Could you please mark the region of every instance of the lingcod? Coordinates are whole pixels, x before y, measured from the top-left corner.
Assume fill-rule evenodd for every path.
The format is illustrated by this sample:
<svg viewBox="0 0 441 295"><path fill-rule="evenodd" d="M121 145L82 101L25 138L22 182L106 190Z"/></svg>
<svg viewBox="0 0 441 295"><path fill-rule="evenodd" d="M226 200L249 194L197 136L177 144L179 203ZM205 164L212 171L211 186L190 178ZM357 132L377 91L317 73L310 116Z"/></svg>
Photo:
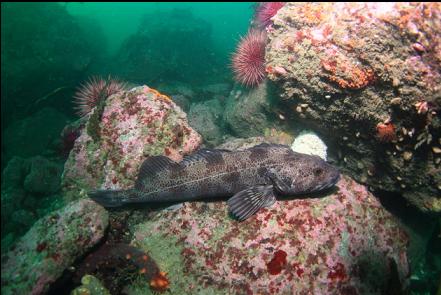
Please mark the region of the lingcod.
<svg viewBox="0 0 441 295"><path fill-rule="evenodd" d="M230 196L227 203L230 212L237 220L242 221L248 218L264 207L268 207L275 203L278 198L285 196L291 196L306 195L333 187L340 178L339 170L319 157L295 152L285 145L264 143L244 150L233 151L222 149L202 149L185 157L182 161L176 162L165 156L155 156L147 158L141 165L136 182L132 188L125 190L96 190L89 193L89 197L105 207L116 207L132 203L182 202L187 201L200 201Z"/></svg>

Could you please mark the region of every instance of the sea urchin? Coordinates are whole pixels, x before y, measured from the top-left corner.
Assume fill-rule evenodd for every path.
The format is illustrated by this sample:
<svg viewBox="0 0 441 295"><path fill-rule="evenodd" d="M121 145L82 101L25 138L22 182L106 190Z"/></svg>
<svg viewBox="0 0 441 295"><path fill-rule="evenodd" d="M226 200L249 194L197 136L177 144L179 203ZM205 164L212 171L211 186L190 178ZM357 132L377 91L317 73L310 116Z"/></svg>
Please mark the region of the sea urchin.
<svg viewBox="0 0 441 295"><path fill-rule="evenodd" d="M277 13L279 9L283 7L286 4L283 2L262 2L257 6L255 14L255 20L257 24L260 28L264 28L271 24L271 18Z"/></svg>
<svg viewBox="0 0 441 295"><path fill-rule="evenodd" d="M88 79L90 80L80 86L74 96L77 111L78 115L82 117L90 113L93 108L108 97L122 90L126 89L126 83L120 81L109 76L107 79L103 79L103 78L94 76Z"/></svg>
<svg viewBox="0 0 441 295"><path fill-rule="evenodd" d="M256 86L265 78L265 69L264 65L265 59L265 54L266 36L265 32L258 30L250 30L246 36L241 38L240 42L232 59L232 66L236 81L237 81L247 86Z"/></svg>

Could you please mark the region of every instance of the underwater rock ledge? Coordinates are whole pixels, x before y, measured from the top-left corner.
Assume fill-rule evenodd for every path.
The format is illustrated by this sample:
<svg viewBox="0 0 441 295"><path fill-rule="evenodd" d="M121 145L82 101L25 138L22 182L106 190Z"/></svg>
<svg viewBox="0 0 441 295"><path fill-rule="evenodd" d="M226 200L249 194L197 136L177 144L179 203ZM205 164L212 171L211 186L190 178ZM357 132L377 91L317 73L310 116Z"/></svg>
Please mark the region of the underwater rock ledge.
<svg viewBox="0 0 441 295"><path fill-rule="evenodd" d="M269 79L286 106L286 114L295 116L296 120L314 126L314 130L326 136L326 141L335 145L333 149L339 151L339 165L359 181L375 189L400 193L423 212L441 213L441 123L439 114L441 110L441 46L441 7L439 3L404 3L287 3L272 19L274 24L269 28L265 59ZM282 72L270 71L276 68L283 68Z"/></svg>

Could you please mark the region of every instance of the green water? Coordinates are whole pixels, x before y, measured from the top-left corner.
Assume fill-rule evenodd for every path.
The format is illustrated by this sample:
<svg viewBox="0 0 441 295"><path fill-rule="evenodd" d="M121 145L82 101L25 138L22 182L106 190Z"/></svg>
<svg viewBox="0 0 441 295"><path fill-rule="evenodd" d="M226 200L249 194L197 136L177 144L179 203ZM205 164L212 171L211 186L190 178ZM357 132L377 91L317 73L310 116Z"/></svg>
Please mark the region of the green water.
<svg viewBox="0 0 441 295"><path fill-rule="evenodd" d="M183 9L191 11L194 15L208 22L212 27L212 37L217 50L227 57L234 48L239 37L247 31L253 12L252 7L253 3L249 2L237 3L210 3L190 2L186 3L176 2L169 3L86 3L88 4L74 3L65 4L68 12L74 16L78 16L92 19L102 26L103 32L107 39L107 49L111 54L116 52L124 39L137 30L141 16L147 12L158 13L157 17L160 17L161 12L176 9Z"/></svg>

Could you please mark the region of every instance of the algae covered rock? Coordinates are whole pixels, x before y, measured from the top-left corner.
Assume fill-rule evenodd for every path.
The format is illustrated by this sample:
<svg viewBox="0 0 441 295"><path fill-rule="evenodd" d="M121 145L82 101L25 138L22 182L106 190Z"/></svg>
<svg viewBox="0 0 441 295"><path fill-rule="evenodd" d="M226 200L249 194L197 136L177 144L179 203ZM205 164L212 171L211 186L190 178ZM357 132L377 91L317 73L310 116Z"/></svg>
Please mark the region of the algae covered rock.
<svg viewBox="0 0 441 295"><path fill-rule="evenodd" d="M51 211L60 207L62 202L58 194L60 183L63 164L40 156L30 158L14 157L9 161L2 174L1 199L1 226L2 240L8 234L12 234L8 240L12 241L11 237L15 237L27 231L34 221ZM11 243L2 243L2 249L5 249Z"/></svg>
<svg viewBox="0 0 441 295"><path fill-rule="evenodd" d="M51 283L55 282L73 262L101 240L108 225L108 214L106 210L91 200L79 200L38 220L32 227L17 243L11 251L2 256L1 276L2 284L2 294L44 294L48 289Z"/></svg>
<svg viewBox="0 0 441 295"><path fill-rule="evenodd" d="M40 156L38 156L30 159L30 170L28 174L24 180L24 189L29 192L33 193L46 194L50 194L55 192L59 189L60 185L61 176L62 170L62 166L57 165L57 164L46 159Z"/></svg>
<svg viewBox="0 0 441 295"><path fill-rule="evenodd" d="M127 188L133 185L142 162L150 156L165 155L176 161L181 160L184 155L193 151L199 146L202 138L188 125L186 115L175 103L166 96L146 86L140 86L125 92L121 92L109 97L102 108L95 108L81 134L77 139L66 163L64 171L62 185L68 199L79 198L78 191L100 188Z"/></svg>
<svg viewBox="0 0 441 295"><path fill-rule="evenodd" d="M259 136L263 134L265 129L272 127L274 124L273 120L275 116L270 102L266 83L261 83L257 88L248 91L239 89L232 91L227 99L224 115L224 119L227 125L234 134L240 137L246 137Z"/></svg>
<svg viewBox="0 0 441 295"><path fill-rule="evenodd" d="M223 107L217 98L200 103L192 104L190 111L188 115L190 124L194 129L200 133L205 143L211 146L215 146L219 144L222 140L223 134L223 123L222 119Z"/></svg>
<svg viewBox="0 0 441 295"><path fill-rule="evenodd" d="M441 7L438 3L406 3L287 3L272 19L274 24L268 30L268 43L266 49L266 70L280 101L285 103L298 122L307 123L334 145L333 150L339 150L340 166L360 181L378 190L401 193L421 210L431 212L441 212L441 138L441 123L439 114L441 110L441 57L440 53Z"/></svg>
<svg viewBox="0 0 441 295"><path fill-rule="evenodd" d="M160 268L167 273L170 280L170 292L178 294L318 294L375 294L407 289L410 272L406 254L408 239L398 222L366 188L344 175L334 191L316 198L279 200L274 206L260 211L254 216L241 223L229 217L225 202L202 202L184 203L183 207L175 211L160 211L150 220L136 226L132 244L149 252ZM148 285L138 282L131 285L132 294L141 294L148 291ZM231 146L238 147L256 139L236 140Z"/></svg>

